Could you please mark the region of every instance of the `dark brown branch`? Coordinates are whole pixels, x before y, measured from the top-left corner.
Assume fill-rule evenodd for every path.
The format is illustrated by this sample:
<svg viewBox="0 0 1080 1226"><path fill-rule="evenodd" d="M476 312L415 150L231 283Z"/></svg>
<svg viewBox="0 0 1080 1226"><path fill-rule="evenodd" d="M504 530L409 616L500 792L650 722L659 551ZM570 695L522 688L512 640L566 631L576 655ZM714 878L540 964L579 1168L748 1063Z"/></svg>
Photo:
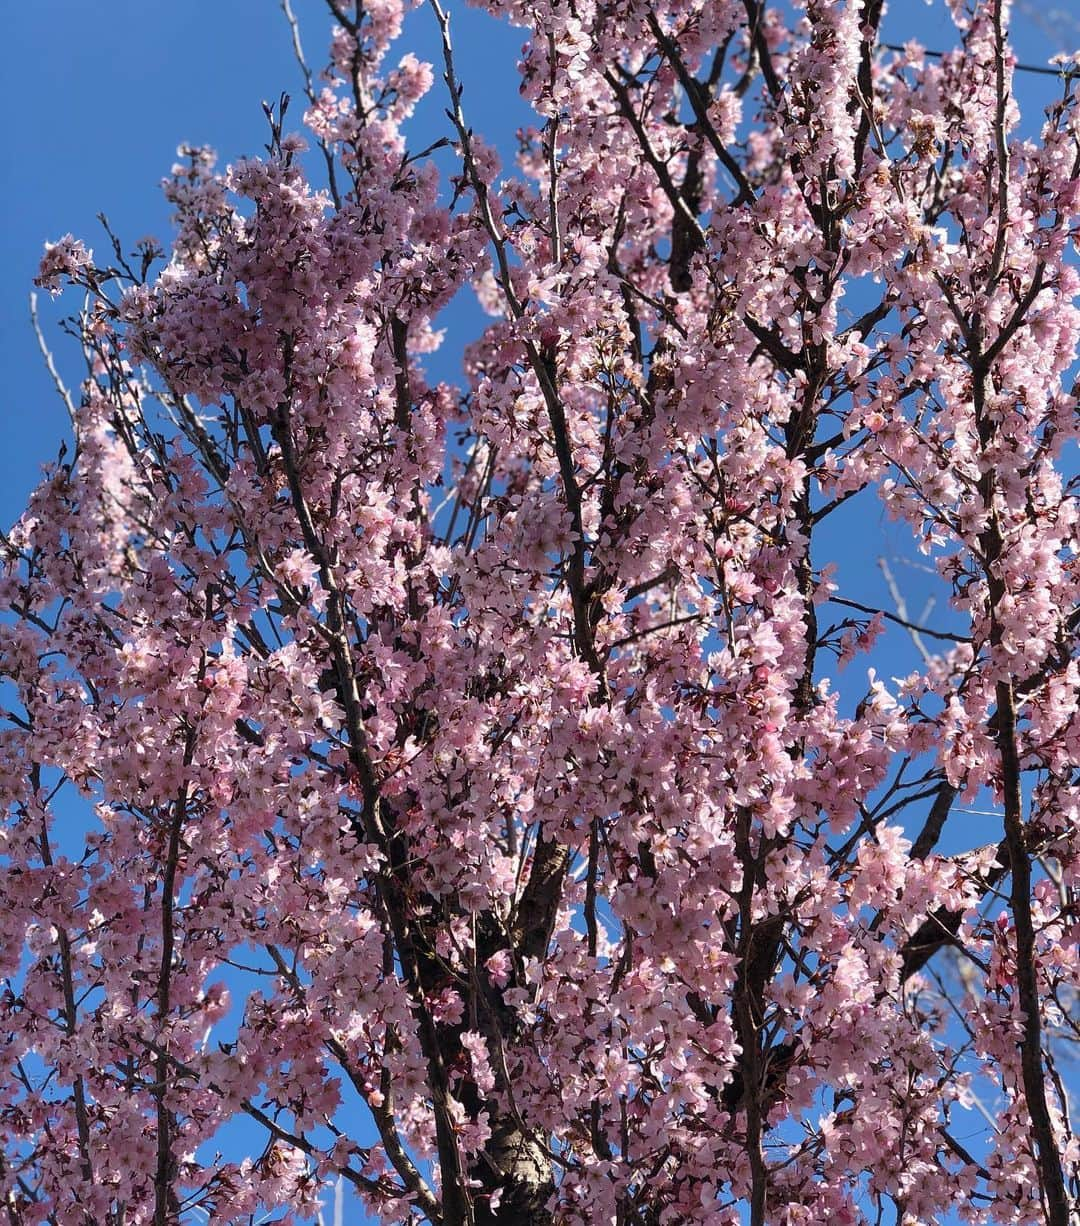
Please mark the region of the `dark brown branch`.
<svg viewBox="0 0 1080 1226"><path fill-rule="evenodd" d="M1043 1058L1041 1010L1038 985L1036 939L1031 904L1033 848L1028 845L1028 830L1024 820L1017 732L1016 693L1012 679L1006 675L996 682L995 738L1000 761L1001 787L1004 805L1005 855L1011 874L1010 900L1015 930L1017 991L1024 1018L1020 1049L1023 1090L1030 1116L1036 1163L1048 1226L1069 1226L1069 1208L1061 1160L1050 1115ZM999 566L1006 547L995 503L996 473L990 469L980 481L980 493L990 521L980 536L989 601L991 653L1000 654L1005 632L999 614L1008 591ZM996 431L987 411L987 401L992 388L989 362L976 343L971 348L970 362L973 380L973 409L981 443L987 447ZM996 56L1000 62L1004 54L1000 0L995 0ZM998 126L1004 125L1003 112L999 105ZM999 94L1001 87L1001 68L999 63Z"/></svg>
<svg viewBox="0 0 1080 1226"><path fill-rule="evenodd" d="M940 785L922 830L913 844L910 854L913 859L924 860L931 852L938 842L954 801L960 790L945 780Z"/></svg>
<svg viewBox="0 0 1080 1226"><path fill-rule="evenodd" d="M176 935L175 931L176 879L179 866L181 834L187 817L188 787L185 782L173 803L161 889L161 947L156 994L157 1023L165 1031L171 1006L172 967ZM156 1161L154 1226L166 1226L178 1216L179 1204L174 1187L175 1161L172 1151L173 1115L166 1101L169 1065L165 1054L157 1057L155 1073L156 1125ZM193 728L186 733L183 759L185 769L192 765L197 744L197 733ZM201 682L205 674L206 658L204 653L200 661L197 678Z"/></svg>
<svg viewBox="0 0 1080 1226"><path fill-rule="evenodd" d="M859 125L854 144L855 176L856 180L862 167L866 145L873 126L873 91L872 62L876 45L878 31L883 13L883 0L863 0L860 23L863 31L857 81L858 97L852 106L862 106Z"/></svg>
<svg viewBox="0 0 1080 1226"><path fill-rule="evenodd" d="M395 312L390 319L390 334L395 363L395 425L406 435L410 430L412 407L407 344L407 325Z"/></svg>
<svg viewBox="0 0 1080 1226"><path fill-rule="evenodd" d="M896 614L857 602L846 598L829 596L829 602L860 611L875 616L880 615L885 619L905 628L936 639L952 642L970 642L970 637L946 632L936 631L910 621Z"/></svg>
<svg viewBox="0 0 1080 1226"><path fill-rule="evenodd" d="M626 86L611 70L605 70L604 77L618 101L620 112L632 129L642 153L656 176L675 213L681 215L682 221L693 236L697 251L705 248L705 237L696 215L671 177L669 170L656 153L643 122L636 111Z"/></svg>
<svg viewBox="0 0 1080 1226"><path fill-rule="evenodd" d="M355 1068L345 1045L331 1036L325 1040L326 1047L340 1066L359 1095L365 1102L377 1127L386 1154L417 1207L421 1209L430 1222L437 1224L441 1222L441 1216L436 1198L404 1148L398 1133L393 1111L393 1088L384 1065L382 1083L383 1102L377 1104L373 1101L369 1083ZM275 945L268 943L265 947L277 969L301 1003L307 1004L305 990L298 976ZM385 960L384 973L390 976L393 972L392 955Z"/></svg>
<svg viewBox="0 0 1080 1226"><path fill-rule="evenodd" d="M1011 900L1016 936L1016 969L1018 994L1024 1017L1021 1050L1021 1065L1025 1096L1030 1116L1040 1182L1046 1205L1048 1226L1068 1226L1069 1210L1061 1162L1047 1100L1043 1061L1035 931L1031 907L1031 858L1022 811L1019 758L1017 753L1015 701L1010 681L999 681L996 688L998 719L998 746L1001 757L1005 812L1005 841L1008 847L1012 879Z"/></svg>
<svg viewBox="0 0 1080 1226"><path fill-rule="evenodd" d="M746 11L750 41L771 98L774 104L778 104L783 94L783 89L772 61L771 54L761 26L765 5L754 0L744 0L744 7Z"/></svg>
<svg viewBox="0 0 1080 1226"><path fill-rule="evenodd" d="M1002 0L995 0L993 7L993 17L995 48L994 53L994 66L996 105L994 127L997 179L997 225L988 281L988 292L992 292L999 280L1004 265L1009 225L1009 185L1010 163L1006 129L1006 110L1009 99L1005 79L1005 37L1002 22Z"/></svg>
<svg viewBox="0 0 1080 1226"><path fill-rule="evenodd" d="M1015 63L1012 70L1051 76L1060 79L1066 79L1072 74L1065 68L1054 68L1044 65L1035 65L1023 63ZM897 53L906 54L907 48L900 44L882 43L880 47ZM947 53L936 50L921 49L921 54L929 58L940 59L951 53Z"/></svg>
<svg viewBox="0 0 1080 1226"><path fill-rule="evenodd" d="M708 116L709 95L704 85L691 75L679 53L677 43L666 35L651 8L647 13L647 20L654 36L677 74L694 112L698 129L707 139L717 158L732 177L739 190L731 205L734 209L755 199L754 190L741 167L721 140Z"/></svg>
<svg viewBox="0 0 1080 1226"><path fill-rule="evenodd" d="M89 1185L93 1183L94 1173L90 1153L90 1129L84 1078L78 1074L73 1081L73 1093L81 1174L84 1181ZM77 1027L77 1009L74 992L74 972L70 937L64 926L58 926L58 943L61 959L61 979L64 1002L64 1029L69 1038L74 1037ZM53 864L47 821L43 807L41 820L40 851L43 865L50 869ZM41 794L41 767L36 762L31 769L31 778L35 794Z"/></svg>
<svg viewBox="0 0 1080 1226"><path fill-rule="evenodd" d="M768 1183L768 1173L763 1150L764 1118L762 1100L763 1079L762 1074L760 1028L761 997L755 981L755 959L760 956L762 944L776 944L756 931L753 921L755 878L753 870L754 858L751 846L751 812L744 807L737 816L736 847L743 874L739 898L738 970L733 999L733 1015L741 1048L739 1063L743 1093L739 1108L745 1112L746 1150L751 1170L750 1226L764 1226Z"/></svg>

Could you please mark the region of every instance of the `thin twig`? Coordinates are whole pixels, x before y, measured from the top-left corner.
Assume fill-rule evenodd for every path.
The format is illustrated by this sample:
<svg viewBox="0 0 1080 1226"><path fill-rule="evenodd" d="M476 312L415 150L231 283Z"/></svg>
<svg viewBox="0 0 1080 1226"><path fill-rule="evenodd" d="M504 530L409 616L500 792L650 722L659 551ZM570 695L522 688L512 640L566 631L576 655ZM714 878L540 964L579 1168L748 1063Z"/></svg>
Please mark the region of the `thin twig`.
<svg viewBox="0 0 1080 1226"><path fill-rule="evenodd" d="M954 642L970 642L970 637L933 630L921 625L911 622L904 617L845 598L839 597L829 597L829 602L848 607L872 615L880 615L885 619L903 627L915 634L922 634L942 640Z"/></svg>
<svg viewBox="0 0 1080 1226"><path fill-rule="evenodd" d="M908 630L913 643L925 662L929 663L932 659L933 655L922 640L922 633L932 633L910 621L907 615L906 603L887 561L883 558L879 558L878 564L884 578L891 597L897 609L897 616L900 621Z"/></svg>
<svg viewBox="0 0 1080 1226"><path fill-rule="evenodd" d="M280 0L281 9L289 26L294 56L304 78L306 96L313 107L317 104L317 98L314 88L314 80L304 54L301 40L299 24L291 6L291 0ZM336 208L340 210L341 200L336 178L336 170L334 156L324 138L319 138L318 143L327 167L329 189Z"/></svg>
<svg viewBox="0 0 1080 1226"><path fill-rule="evenodd" d="M64 403L73 428L76 428L76 411L73 398L57 369L52 353L48 346L41 327L37 309L37 294L32 292L29 297L31 321L43 359L57 391Z"/></svg>
<svg viewBox="0 0 1080 1226"><path fill-rule="evenodd" d="M1075 75L1076 70L1064 67L1058 68L1020 63L1016 63L1012 66L1014 71L1019 71L1062 78L1067 78ZM881 48L899 53L906 53L908 49L901 44L882 43ZM921 54L929 58L940 59L949 53L933 50L921 49Z"/></svg>

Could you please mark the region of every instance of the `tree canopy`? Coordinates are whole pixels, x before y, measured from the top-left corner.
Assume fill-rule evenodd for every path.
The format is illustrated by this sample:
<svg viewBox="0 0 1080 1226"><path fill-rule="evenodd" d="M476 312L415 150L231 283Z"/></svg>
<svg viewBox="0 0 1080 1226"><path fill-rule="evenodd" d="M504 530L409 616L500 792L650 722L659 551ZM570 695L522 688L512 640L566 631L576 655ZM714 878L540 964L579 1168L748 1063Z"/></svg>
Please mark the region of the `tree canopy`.
<svg viewBox="0 0 1080 1226"><path fill-rule="evenodd" d="M268 153L218 170L209 149L185 148L165 187L176 216L171 247L50 243L39 284L71 290L86 379L68 398L74 436L0 546L0 790L7 815L0 841L0 1189L8 1226L308 1222L338 1179L382 1222L490 1226L999 1222L1068 1225L1080 1192L1080 1150L1058 1055L1079 1034L1080 700L1075 256L1080 208L1077 60L1068 60L1037 140L1019 133L1005 0L952 1L956 48L883 47L881 0L809 0L787 13L751 0L490 0L484 8L525 28L520 90L536 114L510 169L474 128L441 0L429 2L444 54L436 68L401 50L402 0L327 1L335 27L325 73L301 65L307 108L268 107ZM857 575L882 552L873 526L888 517L922 560L939 607L920 615L903 573L876 605ZM491 321L463 351L460 385L430 377L442 310L475 292ZM421 151L408 144L409 115L433 87L447 99L445 140ZM242 1117L257 1140L242 1158L221 1137ZM76 841L60 808L76 793L90 814Z"/></svg>

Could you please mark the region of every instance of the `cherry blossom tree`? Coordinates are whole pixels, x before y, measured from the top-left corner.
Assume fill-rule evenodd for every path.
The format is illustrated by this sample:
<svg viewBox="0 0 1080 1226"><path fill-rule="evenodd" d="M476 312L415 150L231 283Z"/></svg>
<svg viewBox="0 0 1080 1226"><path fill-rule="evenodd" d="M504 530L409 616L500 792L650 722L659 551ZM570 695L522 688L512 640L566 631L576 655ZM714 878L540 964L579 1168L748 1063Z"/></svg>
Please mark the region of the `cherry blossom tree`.
<svg viewBox="0 0 1080 1226"><path fill-rule="evenodd" d="M74 287L86 380L68 399L75 436L2 543L3 799L0 1186L8 1226L308 1222L338 1180L380 1221L445 1225L1076 1222L1080 1160L1059 1053L1080 1031L1080 713L1077 386L1080 124L1074 59L1036 139L1021 137L1005 0L951 1L957 46L936 57L880 44L881 0L810 0L792 17L752 0L489 0L488 8L525 29L520 89L537 116L510 171L473 128L441 0L424 12L444 45L438 69L397 48L402 0L327 1L335 24L326 74L305 72L304 139L283 100L269 111L268 155L218 170L208 149L185 148L165 187L176 216L171 248L90 250L69 236L47 247L39 284ZM885 514L901 526L947 598L934 618L851 585L848 550ZM492 320L465 350L461 386L431 379L440 310L474 292ZM409 147L408 116L432 87L448 104L442 148ZM221 1138L238 1118L258 1140L241 1156ZM69 796L89 813L74 845Z"/></svg>

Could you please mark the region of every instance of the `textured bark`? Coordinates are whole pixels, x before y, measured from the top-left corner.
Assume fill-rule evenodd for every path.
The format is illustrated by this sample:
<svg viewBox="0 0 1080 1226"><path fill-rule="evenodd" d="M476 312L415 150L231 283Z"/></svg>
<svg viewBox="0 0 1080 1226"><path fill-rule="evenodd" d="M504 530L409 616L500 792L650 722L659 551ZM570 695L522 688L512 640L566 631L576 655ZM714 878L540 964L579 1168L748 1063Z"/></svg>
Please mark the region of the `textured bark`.
<svg viewBox="0 0 1080 1226"><path fill-rule="evenodd" d="M541 1145L523 1133L519 1124L511 1119L505 1119L496 1125L485 1152L484 1161L474 1169L473 1174L484 1185L485 1195L476 1197L475 1226L547 1226L555 1220L547 1206L554 1189L551 1164ZM500 1192L496 1209L490 1208L490 1195L496 1191Z"/></svg>

